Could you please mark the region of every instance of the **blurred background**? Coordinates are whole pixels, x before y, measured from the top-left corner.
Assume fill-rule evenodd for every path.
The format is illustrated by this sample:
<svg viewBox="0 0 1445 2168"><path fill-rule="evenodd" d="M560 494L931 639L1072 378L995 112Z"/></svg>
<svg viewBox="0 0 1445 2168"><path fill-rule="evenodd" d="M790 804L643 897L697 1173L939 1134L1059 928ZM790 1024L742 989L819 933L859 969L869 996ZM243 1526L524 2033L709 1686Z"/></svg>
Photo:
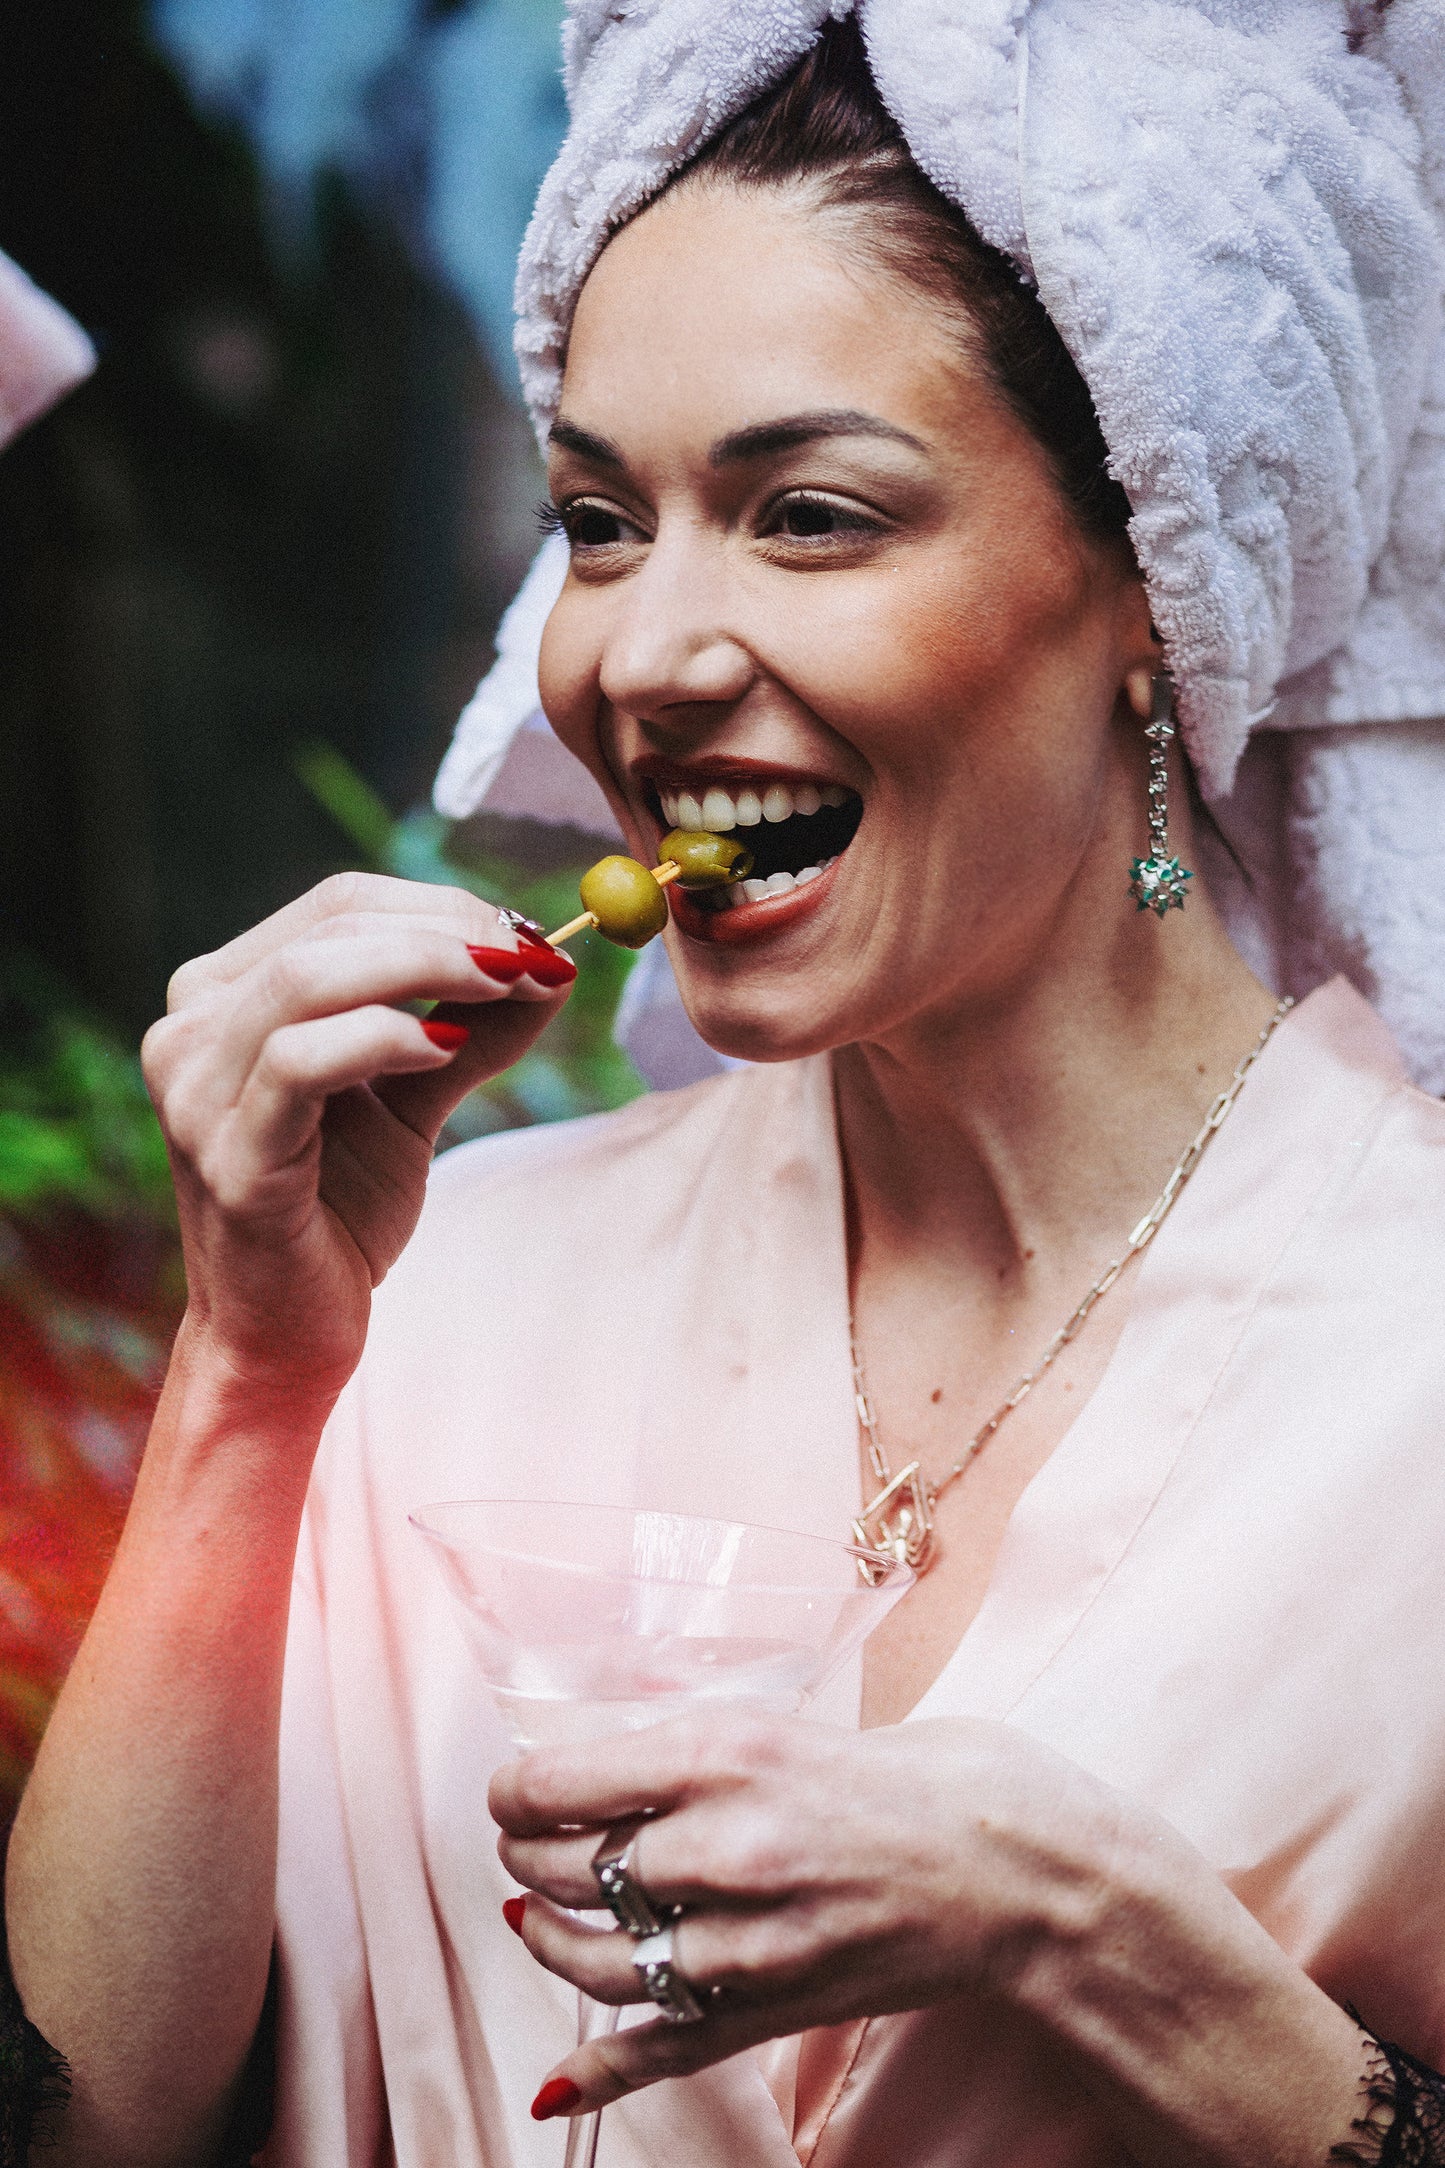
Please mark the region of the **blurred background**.
<svg viewBox="0 0 1445 2168"><path fill-rule="evenodd" d="M532 198L563 132L558 0L50 0L9 12L0 94L0 245L84 324L101 353L96 377L0 458L0 1819L17 1791L112 1551L183 1290L163 1154L135 1056L177 964L222 943L330 871L352 864L467 883L553 920L572 914L578 868L596 854L579 834L491 814L453 830L428 811L430 781L457 715L490 660L494 625L533 556L542 474L510 360L511 274ZM610 1035L629 957L599 944L565 1013L532 1056L461 1110L449 1138L619 1104L643 1087Z"/></svg>

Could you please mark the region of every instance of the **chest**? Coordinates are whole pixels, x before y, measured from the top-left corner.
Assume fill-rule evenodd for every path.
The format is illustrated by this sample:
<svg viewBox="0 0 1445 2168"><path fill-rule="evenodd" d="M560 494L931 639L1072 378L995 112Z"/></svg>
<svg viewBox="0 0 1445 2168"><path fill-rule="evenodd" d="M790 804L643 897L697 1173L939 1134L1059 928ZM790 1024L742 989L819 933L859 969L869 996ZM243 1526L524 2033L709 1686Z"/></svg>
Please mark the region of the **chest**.
<svg viewBox="0 0 1445 2168"><path fill-rule="evenodd" d="M864 1727L901 1721L940 1676L985 1599L1018 1502L1077 1420L1106 1370L1128 1315L1122 1298L1114 1311L1091 1317L1086 1335L1064 1350L976 1450L978 1436L1015 1390L1027 1359L1017 1355L1017 1333L996 1334L990 1346L963 1333L928 1344L905 1333L878 1337L880 1360L869 1362L868 1393L877 1445L892 1474L916 1459L937 1493L928 1565L913 1588L870 1639L864 1657L863 1718ZM866 1505L879 1489L866 1432L859 1426L859 1494Z"/></svg>

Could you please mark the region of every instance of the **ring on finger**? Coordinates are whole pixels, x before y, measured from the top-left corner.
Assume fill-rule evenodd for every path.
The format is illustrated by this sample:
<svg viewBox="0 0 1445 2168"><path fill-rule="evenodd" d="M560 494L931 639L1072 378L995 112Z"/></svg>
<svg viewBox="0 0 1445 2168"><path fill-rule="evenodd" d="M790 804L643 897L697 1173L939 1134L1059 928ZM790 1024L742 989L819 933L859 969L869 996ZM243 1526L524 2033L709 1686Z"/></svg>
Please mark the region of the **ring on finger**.
<svg viewBox="0 0 1445 2168"><path fill-rule="evenodd" d="M635 1862L642 1823L634 1819L607 1831L593 1856L591 1866L602 1900L620 1926L637 1940L657 1937L677 1915L676 1908L658 1907L643 1885Z"/></svg>
<svg viewBox="0 0 1445 2168"><path fill-rule="evenodd" d="M660 1930L638 1941L632 1953L632 1963L648 1996L665 2019L678 2024L700 2022L708 2013L699 1991L687 1977L677 1961L674 1950L675 1925L670 1922Z"/></svg>

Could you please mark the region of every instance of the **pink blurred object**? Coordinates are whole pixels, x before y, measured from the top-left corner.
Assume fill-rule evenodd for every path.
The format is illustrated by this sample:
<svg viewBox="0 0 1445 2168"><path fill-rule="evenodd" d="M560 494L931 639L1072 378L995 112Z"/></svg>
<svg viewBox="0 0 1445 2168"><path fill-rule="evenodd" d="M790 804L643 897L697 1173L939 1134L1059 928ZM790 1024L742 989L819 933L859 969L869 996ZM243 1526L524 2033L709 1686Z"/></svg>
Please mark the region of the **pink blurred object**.
<svg viewBox="0 0 1445 2168"><path fill-rule="evenodd" d="M12 260L0 252L0 449L93 371L97 355L88 337L60 305L39 289Z"/></svg>

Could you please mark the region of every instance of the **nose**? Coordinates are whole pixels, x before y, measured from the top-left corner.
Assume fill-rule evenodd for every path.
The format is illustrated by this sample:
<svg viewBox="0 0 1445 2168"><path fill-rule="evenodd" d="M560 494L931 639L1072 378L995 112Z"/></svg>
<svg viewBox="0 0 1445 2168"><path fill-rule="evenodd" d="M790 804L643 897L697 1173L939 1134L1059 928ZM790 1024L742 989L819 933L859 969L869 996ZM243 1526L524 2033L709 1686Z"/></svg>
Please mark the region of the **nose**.
<svg viewBox="0 0 1445 2168"><path fill-rule="evenodd" d="M722 568L705 548L679 540L668 546L658 540L640 571L627 584L625 600L610 628L601 661L600 689L608 704L662 733L697 725L698 711L729 707L744 699L758 672L747 646L727 625L727 582Z"/></svg>

